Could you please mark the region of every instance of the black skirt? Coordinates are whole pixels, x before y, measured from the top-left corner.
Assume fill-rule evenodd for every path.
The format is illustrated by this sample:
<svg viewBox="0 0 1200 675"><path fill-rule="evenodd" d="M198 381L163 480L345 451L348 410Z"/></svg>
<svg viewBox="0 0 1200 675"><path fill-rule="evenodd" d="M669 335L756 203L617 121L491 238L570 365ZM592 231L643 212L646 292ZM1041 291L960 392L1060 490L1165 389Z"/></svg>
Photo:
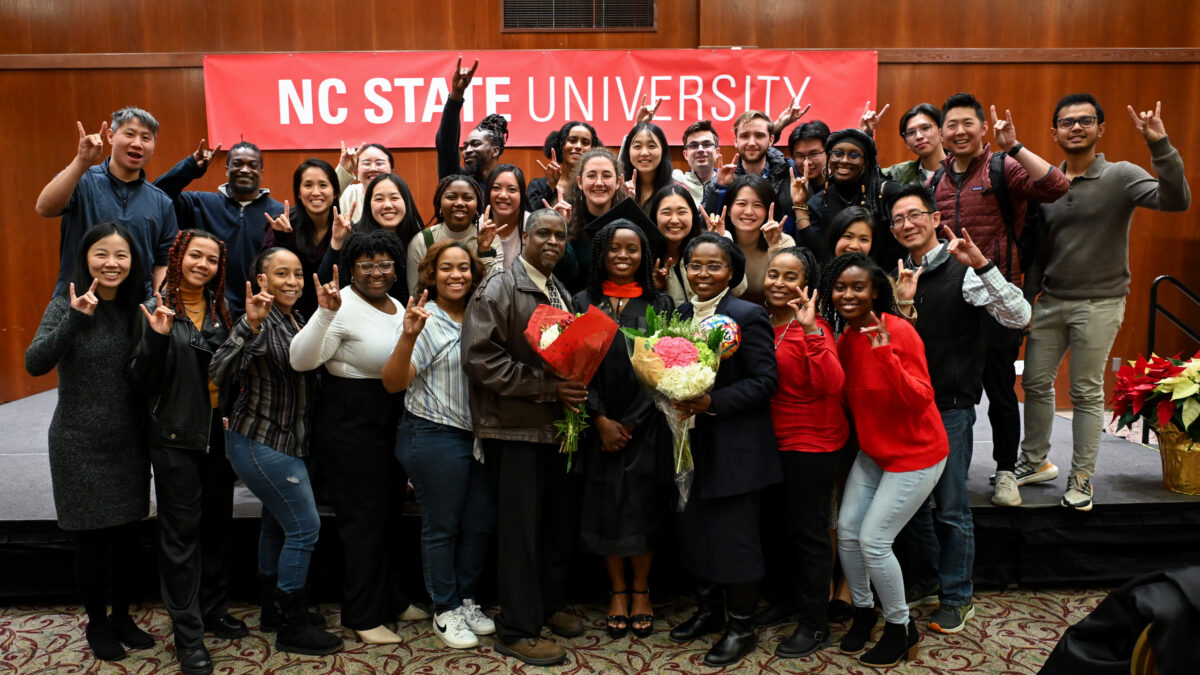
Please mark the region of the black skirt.
<svg viewBox="0 0 1200 675"><path fill-rule="evenodd" d="M685 568L700 580L722 584L735 584L759 581L764 575L764 565L759 527L760 491L711 499L691 498L682 513L677 514L677 527L681 562Z"/></svg>

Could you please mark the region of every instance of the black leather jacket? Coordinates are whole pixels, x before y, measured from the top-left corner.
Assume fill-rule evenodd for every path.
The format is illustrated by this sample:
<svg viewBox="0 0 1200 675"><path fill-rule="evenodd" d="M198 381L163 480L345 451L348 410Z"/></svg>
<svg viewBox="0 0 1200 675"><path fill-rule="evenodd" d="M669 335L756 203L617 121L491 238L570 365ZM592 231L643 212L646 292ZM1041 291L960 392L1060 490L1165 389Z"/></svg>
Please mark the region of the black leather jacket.
<svg viewBox="0 0 1200 675"><path fill-rule="evenodd" d="M215 351L228 337L228 328L222 320L213 318L211 293L206 292L208 307L201 332L184 313L176 313L169 336L154 331L139 311L140 338L129 363L130 377L144 407L144 426L148 442L152 445L191 450L206 451L210 444L211 416L221 412L213 408L209 392L209 363ZM153 313L156 303L152 298L145 306Z"/></svg>

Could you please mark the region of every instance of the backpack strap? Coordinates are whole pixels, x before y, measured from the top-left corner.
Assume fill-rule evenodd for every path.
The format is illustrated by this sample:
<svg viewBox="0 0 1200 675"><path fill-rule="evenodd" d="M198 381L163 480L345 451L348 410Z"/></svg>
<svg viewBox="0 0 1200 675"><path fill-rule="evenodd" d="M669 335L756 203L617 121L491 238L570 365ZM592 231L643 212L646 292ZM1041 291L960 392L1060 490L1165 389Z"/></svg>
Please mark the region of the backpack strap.
<svg viewBox="0 0 1200 675"><path fill-rule="evenodd" d="M999 151L992 154L989 164L989 173L993 192L996 197L1010 240L1016 241L1015 226L1016 216L1007 184L1004 164L1007 154L1003 151Z"/></svg>

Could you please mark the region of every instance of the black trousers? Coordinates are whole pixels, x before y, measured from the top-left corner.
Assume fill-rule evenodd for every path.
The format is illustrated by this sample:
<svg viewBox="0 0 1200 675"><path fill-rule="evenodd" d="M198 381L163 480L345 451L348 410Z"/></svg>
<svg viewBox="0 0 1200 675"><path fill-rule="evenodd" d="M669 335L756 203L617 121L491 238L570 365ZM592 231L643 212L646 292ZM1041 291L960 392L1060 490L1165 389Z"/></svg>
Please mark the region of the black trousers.
<svg viewBox="0 0 1200 675"><path fill-rule="evenodd" d="M1024 335L1023 329L1011 329L1003 327L990 315L985 319L984 334L987 344L986 359L983 374L983 386L988 399L988 415L993 437L993 457L998 470L1013 471L1018 456L1021 433L1021 421L1015 386L1016 378L1015 365Z"/></svg>
<svg viewBox="0 0 1200 675"><path fill-rule="evenodd" d="M496 488L498 548L498 588L501 613L495 617L497 638L506 643L539 636L546 617L564 606L566 580L577 535L581 486L578 476L566 474L567 456L558 452L557 445L493 440L484 442L486 466Z"/></svg>
<svg viewBox="0 0 1200 675"><path fill-rule="evenodd" d="M228 613L229 560L232 519L232 499L235 476L226 456L220 416L214 413L211 422L209 451L177 449L151 445L149 453L154 472L160 539L158 561L163 602L172 620L176 645L181 648L192 648L202 645L204 616L223 616Z"/></svg>
<svg viewBox="0 0 1200 675"><path fill-rule="evenodd" d="M344 556L345 568L341 621L342 625L353 630L369 630L392 620L409 603L400 586L398 570L401 548L408 552L403 559L419 561L419 548L416 539L401 546L398 523L405 493L406 477L394 453L398 422L402 407L402 395L387 393L380 380L340 378L325 374L323 378L314 427L314 449L329 495Z"/></svg>

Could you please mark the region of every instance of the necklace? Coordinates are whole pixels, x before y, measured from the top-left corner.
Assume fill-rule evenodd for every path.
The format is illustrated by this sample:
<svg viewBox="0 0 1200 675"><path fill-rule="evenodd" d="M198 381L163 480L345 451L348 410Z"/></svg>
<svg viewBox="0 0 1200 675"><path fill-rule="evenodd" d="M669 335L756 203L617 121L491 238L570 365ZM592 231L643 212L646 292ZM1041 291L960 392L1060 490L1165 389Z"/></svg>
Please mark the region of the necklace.
<svg viewBox="0 0 1200 675"><path fill-rule="evenodd" d="M785 326L784 330L776 341L775 340L774 349L776 350L783 340L790 329L791 325L795 324L795 320L793 319Z"/></svg>

